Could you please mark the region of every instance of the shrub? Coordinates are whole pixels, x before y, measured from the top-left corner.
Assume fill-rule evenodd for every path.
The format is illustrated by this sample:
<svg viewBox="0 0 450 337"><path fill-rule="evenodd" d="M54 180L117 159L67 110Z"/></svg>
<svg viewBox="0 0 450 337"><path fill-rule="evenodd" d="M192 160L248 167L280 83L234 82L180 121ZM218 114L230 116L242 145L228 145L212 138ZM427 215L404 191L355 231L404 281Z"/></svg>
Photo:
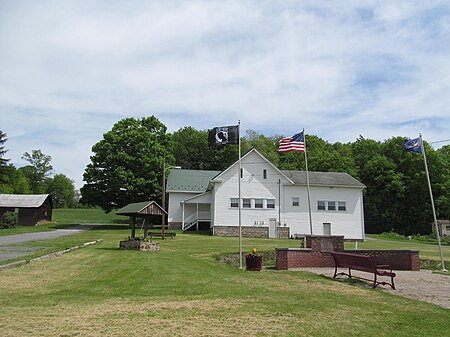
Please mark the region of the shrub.
<svg viewBox="0 0 450 337"><path fill-rule="evenodd" d="M17 214L13 212L8 211L4 213L1 219L1 226L4 228L15 228L18 223L18 216Z"/></svg>

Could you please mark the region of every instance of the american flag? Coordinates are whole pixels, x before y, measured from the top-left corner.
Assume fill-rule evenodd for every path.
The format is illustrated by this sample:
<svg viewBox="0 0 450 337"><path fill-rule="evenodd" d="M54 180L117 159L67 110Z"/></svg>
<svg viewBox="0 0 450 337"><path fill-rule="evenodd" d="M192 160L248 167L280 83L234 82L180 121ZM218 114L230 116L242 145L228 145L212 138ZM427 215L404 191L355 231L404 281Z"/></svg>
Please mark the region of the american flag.
<svg viewBox="0 0 450 337"><path fill-rule="evenodd" d="M285 152L294 151L303 152L305 151L304 132L303 130L302 132L295 135L291 137L287 137L280 139L278 152Z"/></svg>

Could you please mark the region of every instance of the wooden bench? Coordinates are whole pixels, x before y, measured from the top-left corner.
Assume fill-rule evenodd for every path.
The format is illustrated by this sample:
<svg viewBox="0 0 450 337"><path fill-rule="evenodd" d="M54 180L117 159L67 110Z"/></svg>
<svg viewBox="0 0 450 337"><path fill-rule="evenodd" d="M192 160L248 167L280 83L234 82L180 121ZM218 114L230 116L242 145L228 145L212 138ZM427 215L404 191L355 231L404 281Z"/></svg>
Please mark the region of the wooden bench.
<svg viewBox="0 0 450 337"><path fill-rule="evenodd" d="M332 252L331 255L333 256L335 264L335 272L333 278L335 278L339 275L345 275L352 279L351 270L356 270L371 273L373 273L374 276L372 288L376 288L379 284L384 285L389 285L395 290L394 282L394 278L396 275L388 265L376 265L374 260L372 256L363 255L346 253ZM390 277L391 282L379 281L377 280L377 276L383 276ZM348 268L348 273L342 272L338 273L338 268ZM369 281L373 280L360 277L353 276L353 277ZM390 269L386 270L383 269Z"/></svg>
<svg viewBox="0 0 450 337"><path fill-rule="evenodd" d="M151 240L153 237L162 237L162 233L160 232L149 232L148 234L150 237ZM176 233L174 232L165 232L165 237L169 237L172 238L176 236Z"/></svg>

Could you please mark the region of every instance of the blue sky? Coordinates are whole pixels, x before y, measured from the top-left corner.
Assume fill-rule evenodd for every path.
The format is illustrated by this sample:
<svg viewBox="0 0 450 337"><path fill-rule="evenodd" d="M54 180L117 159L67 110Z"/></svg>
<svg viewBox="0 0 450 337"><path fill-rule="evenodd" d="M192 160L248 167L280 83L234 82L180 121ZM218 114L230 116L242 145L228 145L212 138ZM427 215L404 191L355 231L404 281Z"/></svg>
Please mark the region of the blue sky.
<svg viewBox="0 0 450 337"><path fill-rule="evenodd" d="M184 126L206 129L216 126L235 124L240 118L243 130L251 129L269 136L277 134L290 135L302 129L330 141L350 142L361 136L382 141L393 136L416 137L420 131L429 142L450 138L450 3L446 1L246 1L14 1L0 0L0 130L7 133L7 157L17 166L25 165L21 158L24 152L39 149L50 156L56 173L62 173L75 180L76 188L82 186L82 175L91 155L91 148L120 118L156 115L172 132Z"/></svg>

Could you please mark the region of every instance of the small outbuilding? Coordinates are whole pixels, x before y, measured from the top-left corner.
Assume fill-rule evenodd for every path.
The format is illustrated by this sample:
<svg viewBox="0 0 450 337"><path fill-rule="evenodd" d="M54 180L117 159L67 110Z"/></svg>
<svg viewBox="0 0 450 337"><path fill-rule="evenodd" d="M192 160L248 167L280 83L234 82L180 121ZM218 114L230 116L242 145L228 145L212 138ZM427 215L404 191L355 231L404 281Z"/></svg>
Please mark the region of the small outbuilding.
<svg viewBox="0 0 450 337"><path fill-rule="evenodd" d="M115 214L118 215L130 216L130 224L132 232L131 237L133 240L135 237L135 232L137 221L137 219L142 219L142 224L144 228L144 238L146 241L148 234L148 227L154 224L162 224L162 217L167 216L167 212L159 205L154 201L143 201L145 202L132 203L118 210Z"/></svg>
<svg viewBox="0 0 450 337"><path fill-rule="evenodd" d="M40 222L52 220L53 203L49 194L35 195L0 194L0 217L2 217L5 212L9 211L18 214L18 225L29 226L34 226Z"/></svg>
<svg viewBox="0 0 450 337"><path fill-rule="evenodd" d="M450 236L450 220L446 220L442 219L437 221L439 233L442 236Z"/></svg>

